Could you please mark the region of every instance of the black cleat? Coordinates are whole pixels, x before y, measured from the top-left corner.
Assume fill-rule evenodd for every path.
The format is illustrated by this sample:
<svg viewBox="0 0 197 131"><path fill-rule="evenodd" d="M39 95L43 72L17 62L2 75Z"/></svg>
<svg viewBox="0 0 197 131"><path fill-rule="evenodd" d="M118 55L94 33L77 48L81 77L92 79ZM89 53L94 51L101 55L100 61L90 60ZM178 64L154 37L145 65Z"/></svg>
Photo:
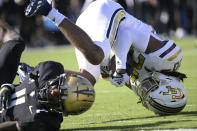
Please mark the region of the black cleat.
<svg viewBox="0 0 197 131"><path fill-rule="evenodd" d="M25 16L29 17L37 15L42 15L47 16L50 11L52 8L52 6L46 1L48 0L31 0L31 1L25 10Z"/></svg>

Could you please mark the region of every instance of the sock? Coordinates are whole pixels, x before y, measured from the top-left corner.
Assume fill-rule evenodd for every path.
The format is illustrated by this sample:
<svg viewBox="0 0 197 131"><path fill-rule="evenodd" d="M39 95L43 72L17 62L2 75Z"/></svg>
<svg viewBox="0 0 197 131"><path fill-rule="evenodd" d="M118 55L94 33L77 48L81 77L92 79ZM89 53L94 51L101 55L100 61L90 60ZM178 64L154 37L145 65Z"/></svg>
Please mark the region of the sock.
<svg viewBox="0 0 197 131"><path fill-rule="evenodd" d="M58 27L59 25L63 20L64 18L68 18L66 17L62 14L58 12L59 11L54 8L53 7L47 16L50 20L54 22Z"/></svg>

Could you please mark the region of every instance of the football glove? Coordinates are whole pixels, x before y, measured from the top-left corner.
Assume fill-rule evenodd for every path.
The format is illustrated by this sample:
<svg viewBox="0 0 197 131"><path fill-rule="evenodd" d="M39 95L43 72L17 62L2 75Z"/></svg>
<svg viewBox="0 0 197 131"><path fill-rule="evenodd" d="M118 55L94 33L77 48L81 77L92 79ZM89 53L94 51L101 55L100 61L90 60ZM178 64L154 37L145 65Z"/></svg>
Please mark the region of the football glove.
<svg viewBox="0 0 197 131"><path fill-rule="evenodd" d="M130 78L127 73L121 73L115 72L110 79L110 82L114 85L118 87L124 86L127 82L128 83Z"/></svg>
<svg viewBox="0 0 197 131"><path fill-rule="evenodd" d="M30 0L30 2L26 8L25 11L25 16L30 17L37 15L42 15L47 16L52 8L52 6L46 1L48 0Z"/></svg>
<svg viewBox="0 0 197 131"><path fill-rule="evenodd" d="M9 105L10 97L14 89L14 86L11 84L4 84L1 86L0 93L0 110L5 109L7 109Z"/></svg>
<svg viewBox="0 0 197 131"><path fill-rule="evenodd" d="M25 79L29 78L30 73L34 70L34 67L32 67L25 63L19 63L18 70L17 69L17 74L19 77L20 83L22 83Z"/></svg>
<svg viewBox="0 0 197 131"><path fill-rule="evenodd" d="M112 69L111 71L109 66L100 66L100 69L102 78L106 78L112 75Z"/></svg>

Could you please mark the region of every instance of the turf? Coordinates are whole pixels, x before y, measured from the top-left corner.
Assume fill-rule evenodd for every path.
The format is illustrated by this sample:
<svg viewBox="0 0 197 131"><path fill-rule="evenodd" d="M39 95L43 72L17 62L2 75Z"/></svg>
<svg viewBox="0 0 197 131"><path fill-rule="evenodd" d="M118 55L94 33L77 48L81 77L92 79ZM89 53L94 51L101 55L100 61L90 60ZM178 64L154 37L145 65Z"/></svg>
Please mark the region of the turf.
<svg viewBox="0 0 197 131"><path fill-rule="evenodd" d="M182 38L184 39L175 40L177 44L181 46L183 51L183 58L181 67L180 71L186 73L188 77L183 84L188 94L188 101L186 106L183 111L176 115L164 116L159 116L144 108L141 104L137 104L138 99L133 92L126 87L117 88L113 86L107 81L99 80L95 87L96 95L95 102L91 109L83 114L76 116L69 116L64 118L61 129L62 131L79 130L143 130L172 129L176 129L180 128L184 129L193 128L197 130L197 66L197 49L194 38ZM74 48L71 46L63 46L63 47L32 49L27 49L23 54L21 61L27 62L31 65L35 65L42 61L50 60L54 60L62 63L66 69L78 70L76 58L74 52Z"/></svg>

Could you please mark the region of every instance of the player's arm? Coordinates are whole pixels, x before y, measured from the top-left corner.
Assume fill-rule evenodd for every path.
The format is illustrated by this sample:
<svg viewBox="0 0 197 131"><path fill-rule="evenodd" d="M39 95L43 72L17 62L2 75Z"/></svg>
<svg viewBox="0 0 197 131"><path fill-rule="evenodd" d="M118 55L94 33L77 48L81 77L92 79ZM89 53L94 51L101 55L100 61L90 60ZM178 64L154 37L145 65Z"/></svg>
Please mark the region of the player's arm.
<svg viewBox="0 0 197 131"><path fill-rule="evenodd" d="M0 131L21 131L20 127L19 126L17 121L8 121L6 122L0 123Z"/></svg>
<svg viewBox="0 0 197 131"><path fill-rule="evenodd" d="M97 65L101 63L104 57L104 53L102 49L98 46L94 44L90 37L79 27L69 20L67 17L60 13L47 2L47 0L33 0L35 1L31 1L25 11L25 15L28 17L34 16L39 14L40 15L46 16L48 18L56 24L60 30L64 35L70 42L73 45L83 53L83 54L90 63L94 65Z"/></svg>
<svg viewBox="0 0 197 131"><path fill-rule="evenodd" d="M58 27L65 36L70 42L73 45L79 50L81 51L88 61L94 65L96 65L100 64L104 57L104 53L100 47L94 44L90 37L80 28L74 24L69 20L66 17L60 24Z"/></svg>

